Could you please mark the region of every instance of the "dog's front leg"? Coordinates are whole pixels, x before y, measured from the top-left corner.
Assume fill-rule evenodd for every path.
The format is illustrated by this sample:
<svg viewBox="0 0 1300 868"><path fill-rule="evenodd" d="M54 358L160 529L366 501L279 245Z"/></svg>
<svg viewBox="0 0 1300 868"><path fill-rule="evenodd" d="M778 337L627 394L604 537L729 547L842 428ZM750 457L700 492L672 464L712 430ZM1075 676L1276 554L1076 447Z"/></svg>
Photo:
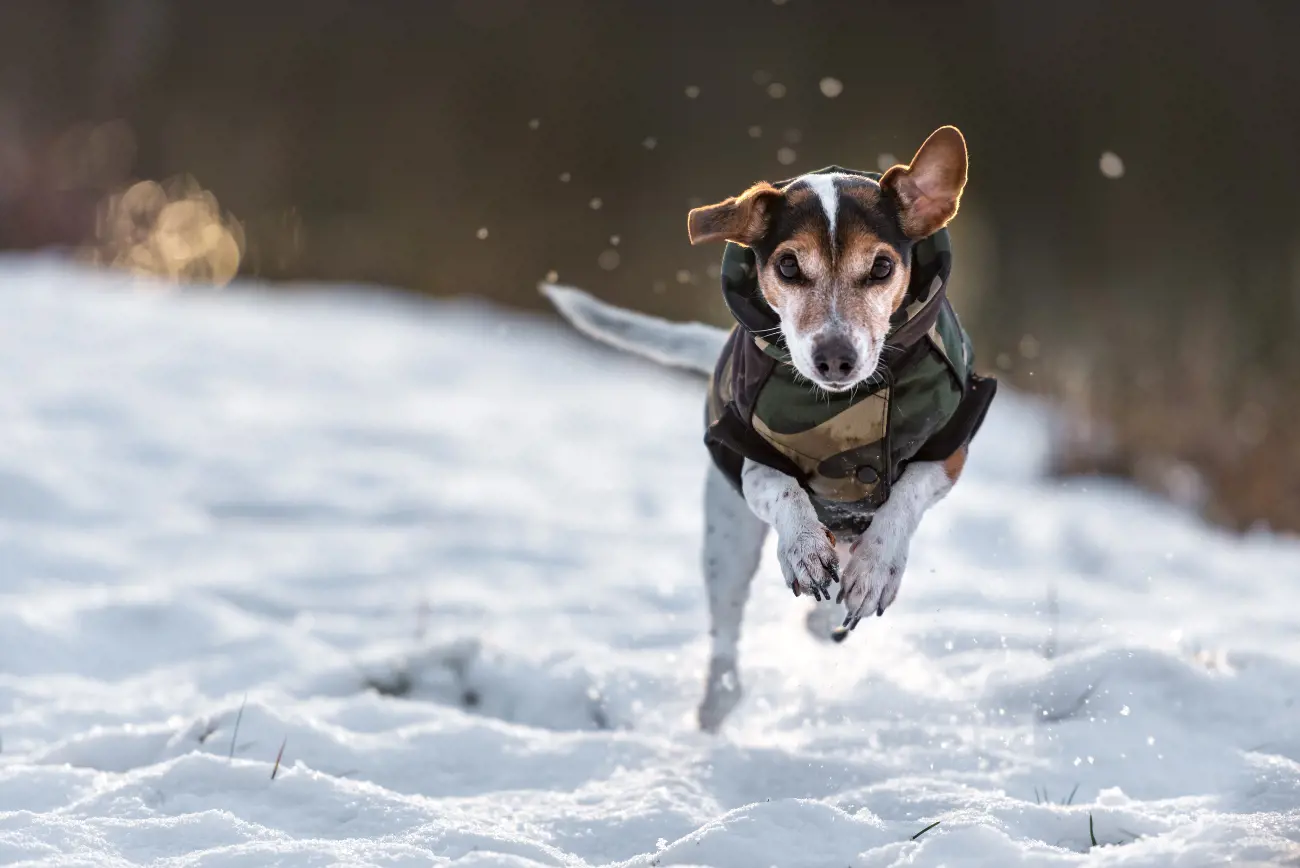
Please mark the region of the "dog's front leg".
<svg viewBox="0 0 1300 868"><path fill-rule="evenodd" d="M876 513L868 530L852 545L848 562L844 567L842 590L847 611L843 627L851 630L863 616L873 613L880 615L895 601L907 561L911 540L925 512L951 490L964 464L966 452L964 448L945 461L917 462L908 466L893 487L888 499ZM842 639L846 630L836 632L836 638Z"/></svg>
<svg viewBox="0 0 1300 868"><path fill-rule="evenodd" d="M742 471L742 487L747 505L756 516L775 530L778 538L778 559L787 585L795 595L808 594L818 600L829 599L830 584L838 579L838 561L832 536L819 520L809 498L795 479L779 471L746 459Z"/></svg>

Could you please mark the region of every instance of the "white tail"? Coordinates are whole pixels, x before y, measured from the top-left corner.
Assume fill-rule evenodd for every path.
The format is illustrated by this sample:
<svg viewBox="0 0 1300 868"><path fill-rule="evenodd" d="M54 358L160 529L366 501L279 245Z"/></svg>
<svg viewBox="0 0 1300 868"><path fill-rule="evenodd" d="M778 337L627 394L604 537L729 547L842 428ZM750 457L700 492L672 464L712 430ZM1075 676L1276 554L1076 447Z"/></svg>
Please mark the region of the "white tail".
<svg viewBox="0 0 1300 868"><path fill-rule="evenodd" d="M543 283L539 287L562 315L580 331L592 338L667 366L682 368L706 374L712 373L728 334L725 330L698 322L678 323L620 308L600 301L578 289Z"/></svg>

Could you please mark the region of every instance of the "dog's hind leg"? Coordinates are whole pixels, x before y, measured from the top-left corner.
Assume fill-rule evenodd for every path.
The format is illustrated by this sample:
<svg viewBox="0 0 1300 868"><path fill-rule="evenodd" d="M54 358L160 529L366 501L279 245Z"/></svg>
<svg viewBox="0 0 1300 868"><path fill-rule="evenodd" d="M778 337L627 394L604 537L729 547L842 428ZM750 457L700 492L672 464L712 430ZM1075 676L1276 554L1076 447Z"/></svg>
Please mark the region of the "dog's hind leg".
<svg viewBox="0 0 1300 868"><path fill-rule="evenodd" d="M706 731L715 732L740 700L742 694L737 668L737 652L741 623L752 580L757 570L768 526L753 514L746 503L717 468L711 464L705 486L705 525L702 563L710 612L711 655L704 697L698 711L699 726Z"/></svg>

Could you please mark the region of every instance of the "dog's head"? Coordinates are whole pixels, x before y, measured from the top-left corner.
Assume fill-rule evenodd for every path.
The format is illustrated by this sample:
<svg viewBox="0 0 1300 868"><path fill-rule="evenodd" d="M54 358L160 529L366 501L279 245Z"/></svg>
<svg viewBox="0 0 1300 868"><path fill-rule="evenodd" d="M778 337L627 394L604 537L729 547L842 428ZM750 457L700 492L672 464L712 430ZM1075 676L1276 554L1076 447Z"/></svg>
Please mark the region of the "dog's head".
<svg viewBox="0 0 1300 868"><path fill-rule="evenodd" d="M779 190L767 183L758 183L737 197L690 211L688 225L691 244L724 239L753 248L758 266L758 287L780 321L780 327L796 369L820 388L834 392L845 391L871 376L878 366L892 315L903 301L911 275L911 245L943 228L955 216L967 177L967 150L959 130L947 125L931 134L908 165L893 166L878 181L849 174L806 174Z"/></svg>

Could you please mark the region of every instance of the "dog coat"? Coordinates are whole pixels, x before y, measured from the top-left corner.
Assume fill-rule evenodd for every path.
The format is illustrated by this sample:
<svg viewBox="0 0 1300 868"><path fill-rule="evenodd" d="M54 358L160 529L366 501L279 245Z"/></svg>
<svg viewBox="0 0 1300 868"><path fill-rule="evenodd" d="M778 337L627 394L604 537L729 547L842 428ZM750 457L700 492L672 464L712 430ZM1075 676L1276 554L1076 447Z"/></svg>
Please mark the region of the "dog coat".
<svg viewBox="0 0 1300 868"><path fill-rule="evenodd" d="M995 379L974 374L972 346L947 298L946 285L953 261L947 229L914 244L910 250L912 271L906 296L893 318L880 365L874 376L854 390L835 394L817 391L796 373L779 332L779 318L759 292L754 251L729 241L723 254L721 282L724 298L736 321L709 383L705 442L716 465L738 490L745 457L794 477L808 494L820 520L832 531L861 534L909 462L945 460L974 438L997 388ZM830 167L819 171L855 174L877 179L880 175Z"/></svg>

